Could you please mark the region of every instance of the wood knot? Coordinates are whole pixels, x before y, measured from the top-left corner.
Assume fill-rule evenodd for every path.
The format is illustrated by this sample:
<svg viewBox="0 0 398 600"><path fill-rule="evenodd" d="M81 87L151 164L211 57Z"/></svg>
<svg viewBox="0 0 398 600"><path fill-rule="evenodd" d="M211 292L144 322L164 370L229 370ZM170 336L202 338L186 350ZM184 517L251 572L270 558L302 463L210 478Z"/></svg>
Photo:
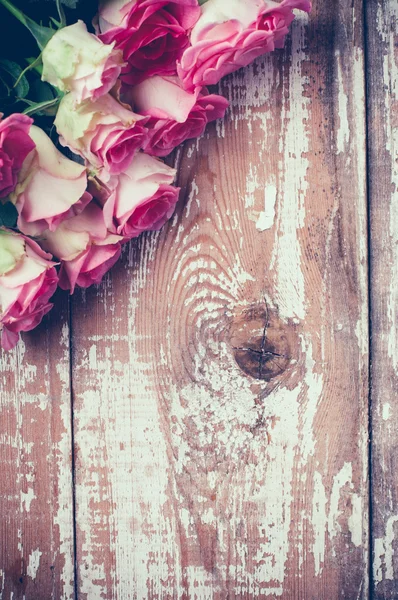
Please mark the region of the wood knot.
<svg viewBox="0 0 398 600"><path fill-rule="evenodd" d="M268 309L265 304L254 304L234 317L230 329L230 341L237 364L246 374L259 380L269 381L282 374L288 367L291 361L291 351L294 334L289 324L284 324L275 312Z"/></svg>

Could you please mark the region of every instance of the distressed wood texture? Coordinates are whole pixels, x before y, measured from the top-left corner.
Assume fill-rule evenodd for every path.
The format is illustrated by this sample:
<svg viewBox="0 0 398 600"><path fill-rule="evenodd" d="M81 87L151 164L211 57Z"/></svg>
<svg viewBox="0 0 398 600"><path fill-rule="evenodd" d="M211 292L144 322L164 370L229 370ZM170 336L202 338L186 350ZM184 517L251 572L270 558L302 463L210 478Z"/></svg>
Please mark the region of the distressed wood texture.
<svg viewBox="0 0 398 600"><path fill-rule="evenodd" d="M74 299L72 320L76 473L76 504L78 589L81 600L274 598L327 599L368 597L368 480L367 476L368 366L367 257L365 119L362 2L316 1L310 20L302 16L295 24L285 49L224 80L222 90L232 102L228 117L199 140L186 145L176 158L183 198L173 222L159 234L144 236L124 252L124 258L98 290L90 290Z"/></svg>
<svg viewBox="0 0 398 600"><path fill-rule="evenodd" d="M369 167L370 195L370 252L372 347L371 371L372 375L372 450L373 554L374 598L386 599L398 598L398 482L397 478L398 416L397 396L398 392L398 203L398 167L397 163L398 149L398 3L394 0L377 1L373 0L367 3L368 69Z"/></svg>
<svg viewBox="0 0 398 600"><path fill-rule="evenodd" d="M0 408L1 412L0 449L1 476L0 481L0 600L72 600L74 596L72 469L71 458L71 416L69 374L69 338L67 320L67 298L59 295L51 320L47 319L33 334L26 334L13 353L0 353Z"/></svg>

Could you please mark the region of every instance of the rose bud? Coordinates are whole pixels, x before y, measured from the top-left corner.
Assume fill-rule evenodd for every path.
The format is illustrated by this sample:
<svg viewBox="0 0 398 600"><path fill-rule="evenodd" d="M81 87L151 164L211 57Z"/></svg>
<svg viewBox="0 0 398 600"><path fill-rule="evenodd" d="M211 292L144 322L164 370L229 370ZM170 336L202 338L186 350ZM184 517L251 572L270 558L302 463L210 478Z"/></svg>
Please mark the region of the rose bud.
<svg viewBox="0 0 398 600"><path fill-rule="evenodd" d="M99 284L106 272L113 266L120 256L122 237L108 231L104 221L104 215L102 209L94 202L90 202L82 212L62 222L58 228L52 232L48 230L44 232L42 244L44 248L52 252L62 262L59 274L59 285L62 289L69 290L72 295L76 285L82 287L88 287L93 284Z"/></svg>
<svg viewBox="0 0 398 600"><path fill-rule="evenodd" d="M88 32L86 26L81 20L72 25L61 29L56 32L45 47L42 56L43 68L42 79L50 83L65 92L72 92L77 104L87 99L96 99L107 93L114 85L120 73L123 62L121 51L113 49L114 44L109 45L105 44L94 35Z"/></svg>
<svg viewBox="0 0 398 600"><path fill-rule="evenodd" d="M104 216L108 229L113 229L119 234L128 239L139 236L143 231L154 230L159 230L173 214L180 190L172 185L176 171L159 160L144 153L140 152L135 157L129 168L118 176L111 178L108 184L109 194L100 193L96 197L104 205Z"/></svg>
<svg viewBox="0 0 398 600"><path fill-rule="evenodd" d="M0 121L0 198L5 198L15 189L17 182L17 176L27 155L36 146L29 135L30 128L33 122L31 118L23 114L15 113ZM0 112L0 118L2 117Z"/></svg>
<svg viewBox="0 0 398 600"><path fill-rule="evenodd" d="M176 60L180 58L183 51L188 45L188 32L193 26L201 13L199 5L197 0L124 0L119 1L107 0L100 5L98 20L98 28L102 35L98 36L106 43L115 42L115 47L122 50L124 59L127 63L122 70L122 81L130 85L135 84L147 77L156 74L167 75L176 73Z"/></svg>
<svg viewBox="0 0 398 600"><path fill-rule="evenodd" d="M87 182L86 168L79 164L67 158L59 152L45 132L36 126L32 126L30 134L35 146L25 160L18 177L18 183L14 192L10 195L10 199L15 205L19 213L18 224L19 229L27 235L35 236L40 235L46 228L55 229L62 220L67 217L69 211L73 205L83 208L87 201L85 193Z"/></svg>
<svg viewBox="0 0 398 600"><path fill-rule="evenodd" d="M188 139L200 137L203 133L208 123L224 116L226 110L229 104L227 100L221 96L214 94L208 94L206 88L200 92L199 88L194 92L188 92L183 89L177 77L164 77L156 76L145 80L128 91L126 96L132 104L134 110L150 118L146 124L149 130L149 136L148 143L143 147L146 153L157 156L166 156L178 145Z"/></svg>
<svg viewBox="0 0 398 600"><path fill-rule="evenodd" d="M43 251L36 242L24 236L5 229L0 229L0 317L1 345L6 350L12 349L19 340L19 332L32 330L40 323L43 317L53 307L49 300L57 288L58 276L50 255Z"/></svg>
<svg viewBox="0 0 398 600"><path fill-rule="evenodd" d="M147 120L142 116L133 113L107 93L95 102L87 100L74 108L73 99L69 93L61 101L55 121L55 125L60 136L60 143L86 159L90 164L97 168L104 167L111 174L116 174L126 169L131 162L136 152L146 144L149 133L143 124Z"/></svg>
<svg viewBox="0 0 398 600"><path fill-rule="evenodd" d="M190 38L191 46L185 50L176 69L185 89L192 90L198 87L217 83L224 76L250 63L259 56L276 48L283 47L285 37L288 32L288 28L294 18L293 9L300 9L308 12L311 8L310 0L283 0L279 3L269 0L227 0L208 0L202 7L202 15L192 30Z"/></svg>

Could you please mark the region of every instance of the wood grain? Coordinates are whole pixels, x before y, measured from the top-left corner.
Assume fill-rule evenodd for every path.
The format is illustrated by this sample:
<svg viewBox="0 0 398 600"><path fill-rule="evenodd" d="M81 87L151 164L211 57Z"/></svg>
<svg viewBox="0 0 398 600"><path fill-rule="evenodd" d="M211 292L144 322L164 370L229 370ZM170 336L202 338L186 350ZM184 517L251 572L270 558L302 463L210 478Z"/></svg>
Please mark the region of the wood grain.
<svg viewBox="0 0 398 600"><path fill-rule="evenodd" d="M71 456L71 416L69 374L69 344L67 299L65 294L58 294L51 321L48 317L34 333L26 334L14 352L0 354L0 461L1 467L0 490L0 600L72 600L74 596L72 471Z"/></svg>
<svg viewBox="0 0 398 600"><path fill-rule="evenodd" d="M334 3L316 0L311 17L296 21L287 48L224 80L222 90L232 102L228 117L198 141L187 143L177 157L183 199L172 223L159 234L144 236L126 250L123 260L98 290L90 290L73 300L73 373L76 467L77 554L79 599L152 599L303 598L307 599L368 598L368 485L367 481L368 351L365 113L362 1Z"/></svg>
<svg viewBox="0 0 398 600"><path fill-rule="evenodd" d="M372 455L373 555L374 598L394 598L398 597L398 484L396 476L398 433L398 408L397 404L398 384L398 216L397 188L398 176L398 5L395 0L367 3L368 69L369 174L370 188L370 225L372 352L371 370L372 376Z"/></svg>

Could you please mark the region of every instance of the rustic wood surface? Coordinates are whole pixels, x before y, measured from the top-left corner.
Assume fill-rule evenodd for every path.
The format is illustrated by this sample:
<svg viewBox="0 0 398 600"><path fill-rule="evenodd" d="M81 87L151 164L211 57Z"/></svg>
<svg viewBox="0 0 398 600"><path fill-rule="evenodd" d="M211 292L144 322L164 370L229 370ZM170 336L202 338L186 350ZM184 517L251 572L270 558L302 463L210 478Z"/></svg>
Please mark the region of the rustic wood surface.
<svg viewBox="0 0 398 600"><path fill-rule="evenodd" d="M371 280L372 368L372 506L374 597L378 599L393 599L398 597L398 480L396 474L398 438L398 244L398 204L397 200L398 170L397 158L398 154L398 3L394 0L369 2L367 6L369 71L368 87L369 107L369 156L371 256L370 267Z"/></svg>
<svg viewBox="0 0 398 600"><path fill-rule="evenodd" d="M398 597L397 555L393 536L398 525L397 486L394 482L398 414L394 402L397 383L396 332L397 213L392 204L396 181L396 71L394 35L398 29L396 0L348 3L315 0L312 15L296 20L286 48L225 79L220 88L232 103L227 119L176 152L182 198L173 221L159 233L143 236L126 248L122 259L100 286L75 295L70 302L60 293L54 314L1 363L1 488L0 600L124 600L269 598L321 600ZM372 396L369 392L369 288L372 331ZM371 472L369 477L369 405L372 418ZM370 136L366 152L366 117Z"/></svg>
<svg viewBox="0 0 398 600"><path fill-rule="evenodd" d="M0 364L0 408L1 412L0 453L1 474L0 485L0 600L32 599L36 600L74 598L74 559L71 412L68 301L63 294L57 294L57 309L55 318L41 325L34 334L27 334L13 353L2 353Z"/></svg>

